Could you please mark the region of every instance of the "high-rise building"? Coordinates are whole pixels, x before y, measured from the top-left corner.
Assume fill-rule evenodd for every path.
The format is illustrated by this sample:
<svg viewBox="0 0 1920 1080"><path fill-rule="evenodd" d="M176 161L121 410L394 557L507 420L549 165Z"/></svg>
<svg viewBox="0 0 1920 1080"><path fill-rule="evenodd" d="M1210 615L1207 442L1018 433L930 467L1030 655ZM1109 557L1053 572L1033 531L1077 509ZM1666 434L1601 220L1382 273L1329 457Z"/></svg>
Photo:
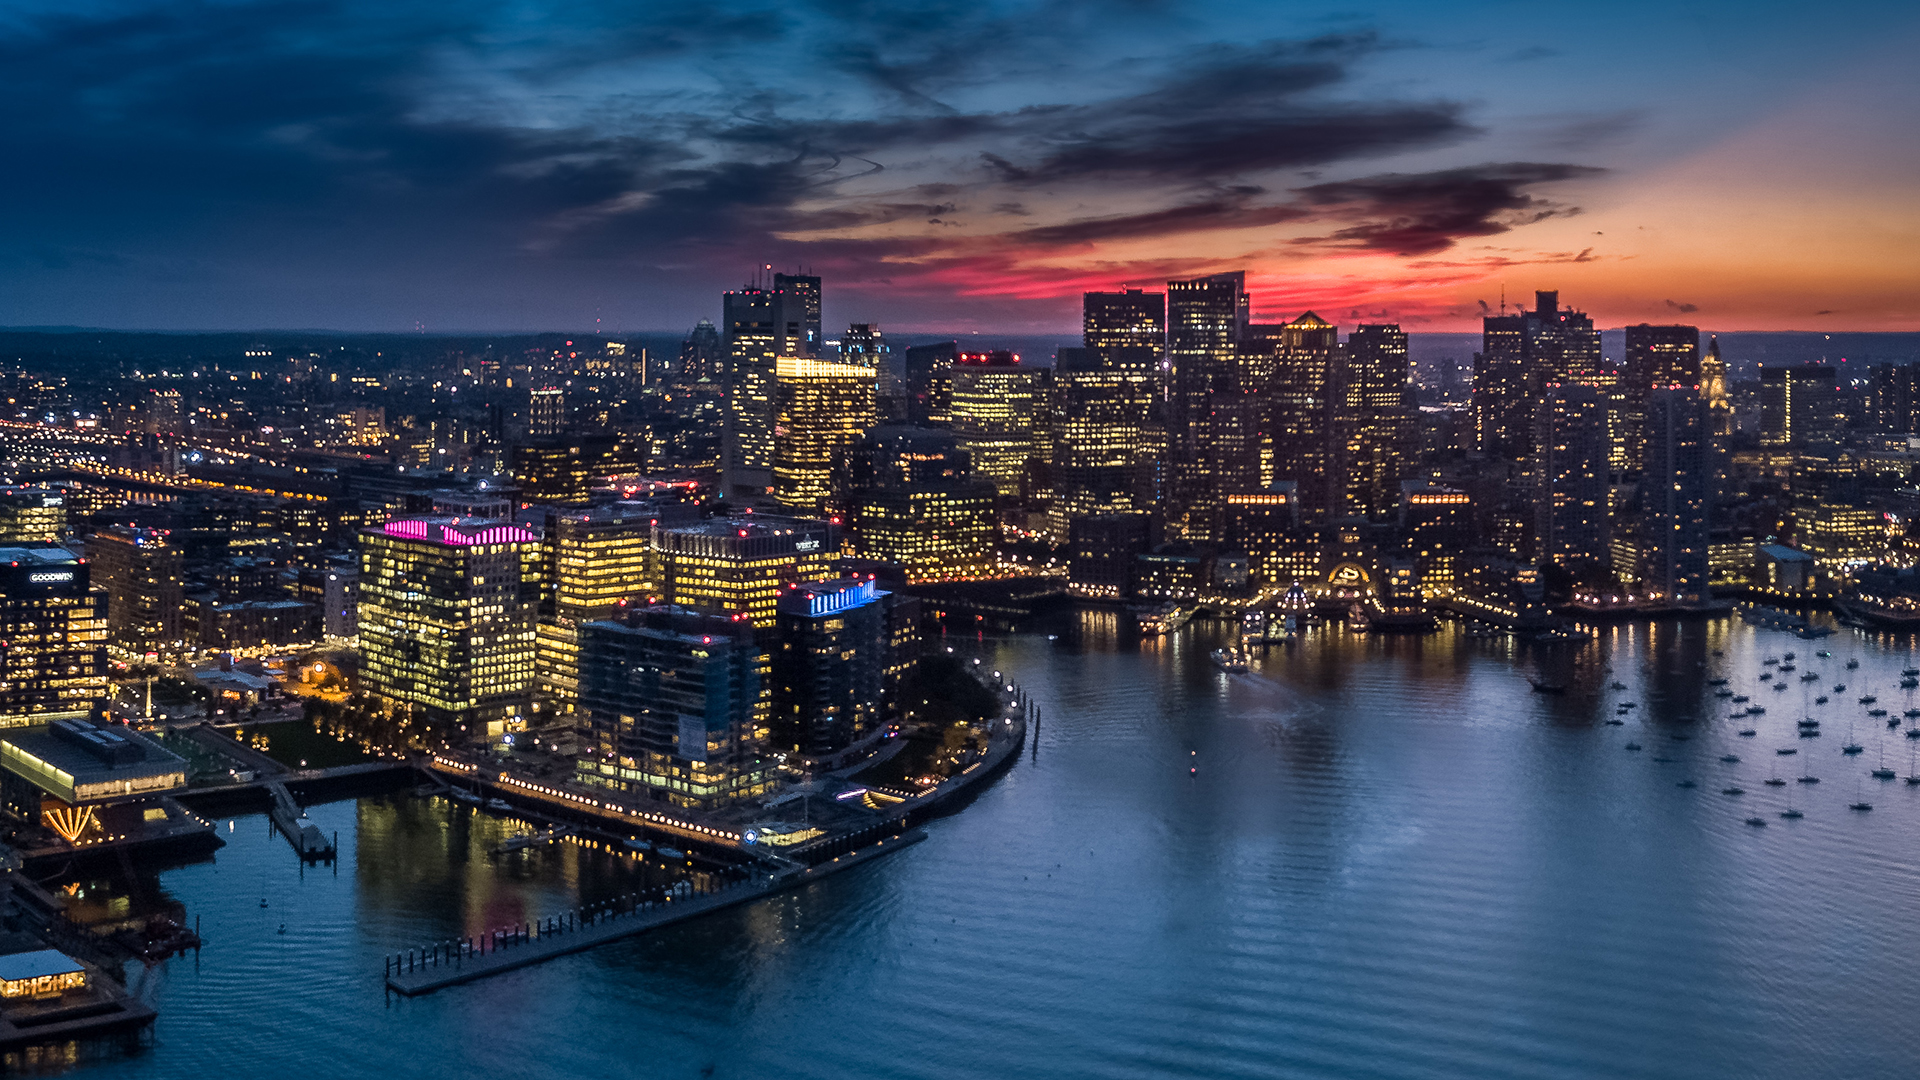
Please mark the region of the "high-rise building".
<svg viewBox="0 0 1920 1080"><path fill-rule="evenodd" d="M779 357L820 357L822 342L822 284L819 276L776 273L772 279L772 294L774 335L774 356Z"/></svg>
<svg viewBox="0 0 1920 1080"><path fill-rule="evenodd" d="M704 380L715 384L722 383L726 376L726 347L719 331L710 320L703 318L689 333L682 345L674 374L676 381L684 385L694 385Z"/></svg>
<svg viewBox="0 0 1920 1080"><path fill-rule="evenodd" d="M1261 491L1232 493L1226 497L1225 544L1247 556L1249 572L1258 586L1284 589L1295 583L1318 579L1323 555L1320 531L1304 519L1296 481L1276 481Z"/></svg>
<svg viewBox="0 0 1920 1080"><path fill-rule="evenodd" d="M742 621L667 605L629 609L615 619L588 622L581 629L581 709L583 724L575 775L582 782L621 793L627 799L654 801L689 809L708 810L769 792L773 773L767 754L767 699L762 682L763 652L755 643L753 629Z"/></svg>
<svg viewBox="0 0 1920 1080"><path fill-rule="evenodd" d="M1822 363L1788 366L1761 366L1761 441L1764 446L1800 449L1830 441L1839 433L1837 370Z"/></svg>
<svg viewBox="0 0 1920 1080"><path fill-rule="evenodd" d="M877 423L875 394L877 369L862 364L798 357L780 357L776 362L776 405L773 470L775 494L783 506L799 514L822 514L835 502L834 471L849 444Z"/></svg>
<svg viewBox="0 0 1920 1080"><path fill-rule="evenodd" d="M1162 451L1162 437L1151 419L1158 382L1158 351L1141 345L1058 350L1055 361L1050 453L1052 492L1048 510L1050 531L1057 541L1065 541L1074 518L1152 510L1155 463Z"/></svg>
<svg viewBox="0 0 1920 1080"><path fill-rule="evenodd" d="M1608 561L1609 488L1608 449L1605 403L1595 388L1581 384L1550 384L1537 408L1534 444L1536 542L1539 562L1563 564L1583 560Z"/></svg>
<svg viewBox="0 0 1920 1080"><path fill-rule="evenodd" d="M909 347L905 351L904 375L905 379L906 417L909 422L922 425L943 426L950 422L951 392L951 369L958 355L957 343L949 341Z"/></svg>
<svg viewBox="0 0 1920 1080"><path fill-rule="evenodd" d="M1644 462L1640 489L1642 562L1639 575L1641 587L1677 604L1695 604L1709 599L1710 512L1713 504L1713 456L1708 404L1693 386L1655 388L1645 401Z"/></svg>
<svg viewBox="0 0 1920 1080"><path fill-rule="evenodd" d="M397 519L361 532L358 610L362 688L388 706L409 711L453 741L492 738L524 726L535 676L536 625L542 552L539 536L515 524L445 518Z"/></svg>
<svg viewBox="0 0 1920 1080"><path fill-rule="evenodd" d="M1135 512L1075 517L1069 524L1067 543L1069 590L1076 596L1118 600L1130 591L1132 568L1136 557L1149 550L1152 544L1152 522L1149 513Z"/></svg>
<svg viewBox="0 0 1920 1080"><path fill-rule="evenodd" d="M24 487L0 487L0 544L32 544L57 542L65 535L67 525L66 493L57 488Z"/></svg>
<svg viewBox="0 0 1920 1080"><path fill-rule="evenodd" d="M872 324L851 324L839 343L839 358L842 362L872 369L876 375L876 408L882 421L902 421L908 417L908 391L904 355L896 352L886 341L879 326Z"/></svg>
<svg viewBox="0 0 1920 1080"><path fill-rule="evenodd" d="M772 658L773 703L770 720L774 748L810 759L831 757L878 731L883 715L882 689L889 647L885 596L872 579L841 579L791 585L779 598Z"/></svg>
<svg viewBox="0 0 1920 1080"><path fill-rule="evenodd" d="M1715 438L1723 438L1732 433L1732 412L1728 389L1728 377L1727 366L1722 358L1716 337L1711 337L1701 364L1701 396L1708 402L1710 426Z"/></svg>
<svg viewBox="0 0 1920 1080"><path fill-rule="evenodd" d="M106 697L107 593L90 582L89 565L56 545L0 547L0 625L7 627L7 641L0 648L0 727L45 721L45 714L86 712Z"/></svg>
<svg viewBox="0 0 1920 1080"><path fill-rule="evenodd" d="M785 312L786 302L777 303L773 291L751 286L723 294L723 328L726 346L725 411L722 452L723 488L727 495L763 494L772 482L774 369L780 335L776 334L776 318Z"/></svg>
<svg viewBox="0 0 1920 1080"><path fill-rule="evenodd" d="M1471 496L1443 485L1417 480L1408 480L1401 483L1400 526L1404 552L1412 561L1418 589L1427 597L1451 595L1460 583L1462 558L1474 541Z"/></svg>
<svg viewBox="0 0 1920 1080"><path fill-rule="evenodd" d="M1083 295L1083 346L1090 349L1146 348L1153 351L1157 373L1159 358L1166 348L1167 314L1166 295L1128 288L1117 292L1090 292Z"/></svg>
<svg viewBox="0 0 1920 1080"><path fill-rule="evenodd" d="M1475 354L1473 399L1481 449L1513 458L1527 457L1533 450L1535 409L1548 386L1581 381L1582 374L1602 368L1599 334L1586 313L1559 307L1557 291L1539 291L1534 310L1484 318L1482 351Z"/></svg>
<svg viewBox="0 0 1920 1080"><path fill-rule="evenodd" d="M1335 396L1334 425L1336 459L1334 471L1343 488L1336 512L1341 516L1363 516L1382 521L1398 512L1401 499L1401 482L1417 464L1419 432L1416 405L1409 379L1407 335L1395 324L1361 324L1349 334Z"/></svg>
<svg viewBox="0 0 1920 1080"><path fill-rule="evenodd" d="M1211 450L1214 398L1239 394L1239 350L1249 321L1250 301L1245 292L1244 271L1167 283L1168 454L1170 470L1167 489L1166 522L1172 533L1192 540L1210 540L1217 530L1219 514L1219 473L1228 463ZM1230 408L1227 419L1239 421L1242 411Z"/></svg>
<svg viewBox="0 0 1920 1080"><path fill-rule="evenodd" d="M859 557L903 566L911 582L976 578L992 570L996 527L996 484L973 474L970 456L951 430L889 425L873 428L848 450L849 532Z"/></svg>
<svg viewBox="0 0 1920 1080"><path fill-rule="evenodd" d="M109 641L139 654L172 648L182 640L183 552L167 530L116 525L93 535L87 543L87 553L98 582L108 593L107 624Z"/></svg>
<svg viewBox="0 0 1920 1080"><path fill-rule="evenodd" d="M1890 434L1911 434L1920 430L1920 365L1912 364L1880 363L1872 367L1872 406L1874 426L1880 431Z"/></svg>
<svg viewBox="0 0 1920 1080"><path fill-rule="evenodd" d="M639 437L602 433L533 440L512 449L510 471L524 501L561 505L586 505L591 499L592 491L614 476L641 472L647 453Z"/></svg>
<svg viewBox="0 0 1920 1080"><path fill-rule="evenodd" d="M827 521L748 513L683 526L655 529L653 543L659 570L659 586L665 603L740 619L762 628L773 626L777 598L788 584L827 579L840 547L839 527Z"/></svg>
<svg viewBox="0 0 1920 1080"><path fill-rule="evenodd" d="M952 369L951 427L970 454L975 474L992 480L1004 496L1020 495L1030 462L1039 451L1036 435L1045 428L1035 424L1042 408L1040 386L1043 376L1039 368L1021 364L1019 355L1001 349L988 352L960 353Z"/></svg>
<svg viewBox="0 0 1920 1080"><path fill-rule="evenodd" d="M1347 479L1337 473L1343 462L1335 431L1335 398L1340 392L1339 365L1341 361L1337 327L1308 312L1278 328L1271 398L1272 449L1274 478L1296 482L1301 514L1310 525L1330 516L1344 516ZM1390 354L1370 357L1376 368L1389 369L1394 361Z"/></svg>
<svg viewBox="0 0 1920 1080"><path fill-rule="evenodd" d="M1693 326L1639 324L1625 327L1625 377L1622 383L1627 403L1625 439L1630 470L1638 471L1644 467L1644 418L1647 396L1653 388L1678 386L1698 390L1702 377L1698 327Z"/></svg>

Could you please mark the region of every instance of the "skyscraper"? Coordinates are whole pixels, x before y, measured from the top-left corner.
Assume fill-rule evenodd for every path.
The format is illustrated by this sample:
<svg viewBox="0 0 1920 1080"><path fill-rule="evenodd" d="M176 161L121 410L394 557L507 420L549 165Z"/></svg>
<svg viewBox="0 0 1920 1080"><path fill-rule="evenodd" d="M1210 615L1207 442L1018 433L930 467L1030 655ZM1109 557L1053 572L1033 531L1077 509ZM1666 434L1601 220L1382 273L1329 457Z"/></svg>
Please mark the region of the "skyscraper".
<svg viewBox="0 0 1920 1080"><path fill-rule="evenodd" d="M835 496L833 478L835 467L846 447L877 422L875 403L876 369L856 363L783 356L776 361L776 404L773 474L776 495L782 505L799 514L824 513Z"/></svg>
<svg viewBox="0 0 1920 1080"><path fill-rule="evenodd" d="M671 604L741 619L761 628L772 627L777 599L784 587L794 582L822 580L831 576L830 569L840 549L839 529L828 521L789 518L766 514L743 514L728 518L711 518L697 524L655 529L653 542L664 600Z"/></svg>
<svg viewBox="0 0 1920 1080"><path fill-rule="evenodd" d="M1804 364L1789 366L1761 366L1761 441L1763 446L1798 449L1829 441L1838 433L1837 370L1824 364Z"/></svg>
<svg viewBox="0 0 1920 1080"><path fill-rule="evenodd" d="M1041 369L1021 363L1019 355L1004 350L959 354L952 369L951 427L971 456L975 474L992 480L1004 496L1019 496L1029 463L1039 449L1036 437L1043 428L1036 424L1044 405L1040 397Z"/></svg>
<svg viewBox="0 0 1920 1080"><path fill-rule="evenodd" d="M1309 525L1344 513L1345 480L1335 474L1340 465L1334 430L1334 397L1338 389L1339 342L1337 328L1310 311L1279 328L1271 397L1271 418L1275 479L1295 481L1301 512Z"/></svg>
<svg viewBox="0 0 1920 1080"><path fill-rule="evenodd" d="M1239 346L1249 320L1250 302L1244 288L1245 272L1234 272L1190 280L1168 282L1167 300L1168 428L1170 472L1166 513L1167 526L1174 534L1195 540L1210 540L1216 531L1219 508L1215 478L1222 463L1209 453L1212 434L1212 410L1215 396L1240 393L1237 376Z"/></svg>
<svg viewBox="0 0 1920 1080"><path fill-rule="evenodd" d="M1708 404L1693 387L1656 387L1645 400L1644 461L1640 491L1642 503L1641 567L1639 577L1643 588L1666 598L1670 603L1693 604L1708 599L1710 524L1712 501L1713 463Z"/></svg>
<svg viewBox="0 0 1920 1080"><path fill-rule="evenodd" d="M834 755L877 731L882 717L882 687L888 651L888 629L883 593L871 579L838 579L792 585L779 598L771 666L773 689L770 725L775 748L815 759Z"/></svg>
<svg viewBox="0 0 1920 1080"><path fill-rule="evenodd" d="M1066 541L1072 520L1087 515L1150 511L1153 505L1153 472L1161 441L1151 422L1157 381L1158 350L1138 345L1058 349L1055 363L1051 461L1052 495L1049 505L1049 528L1057 543Z"/></svg>
<svg viewBox="0 0 1920 1080"><path fill-rule="evenodd" d="M1531 419L1547 386L1581 381L1583 374L1602 368L1600 337L1586 313L1559 307L1557 291L1538 291L1535 310L1486 317L1483 322L1483 349L1475 355L1473 399L1481 449L1513 458L1527 457L1533 451L1535 430Z"/></svg>
<svg viewBox="0 0 1920 1080"><path fill-rule="evenodd" d="M1166 296L1160 293L1147 293L1140 289L1124 289L1119 292L1090 292L1083 295L1083 347L1094 349L1141 347L1153 350L1157 369L1159 357L1166 348L1167 315Z"/></svg>
<svg viewBox="0 0 1920 1080"><path fill-rule="evenodd" d="M358 619L362 659L360 678L364 690L389 706L411 710L450 740L494 738L524 725L535 675L535 626L542 552L539 538L527 529L506 523L442 518L397 519L361 532Z"/></svg>
<svg viewBox="0 0 1920 1080"><path fill-rule="evenodd" d="M958 354L956 342L949 341L909 347L904 352L904 364L906 419L911 423L940 426L950 423L951 369Z"/></svg>
<svg viewBox="0 0 1920 1080"><path fill-rule="evenodd" d="M1397 324L1362 324L1351 332L1344 352L1334 410L1334 432L1338 459L1334 470L1343 488L1337 512L1342 516L1364 516L1383 521L1397 513L1401 500L1401 480L1415 467L1418 448L1417 410L1409 381L1407 336Z"/></svg>
<svg viewBox="0 0 1920 1080"><path fill-rule="evenodd" d="M677 382L688 386L704 380L717 384L725 380L726 347L719 331L710 320L703 318L690 332L682 344L674 376Z"/></svg>
<svg viewBox="0 0 1920 1080"><path fill-rule="evenodd" d="M822 340L822 293L821 278L811 275L794 275L775 273L772 280L772 307L775 355L785 357L816 357L820 355Z"/></svg>
<svg viewBox="0 0 1920 1080"><path fill-rule="evenodd" d="M1702 377L1698 328L1693 326L1640 324L1625 327L1625 376L1623 383L1626 400L1626 438L1629 469L1638 470L1644 467L1644 418L1647 396L1653 388L1679 386L1698 389Z"/></svg>
<svg viewBox="0 0 1920 1080"><path fill-rule="evenodd" d="M1604 562L1608 560L1608 444L1604 401L1593 387L1580 384L1550 384L1537 408L1534 459L1535 483L1536 540L1539 562L1563 564L1589 559Z"/></svg>
<svg viewBox="0 0 1920 1080"><path fill-rule="evenodd" d="M723 487L725 494L746 496L763 493L772 484L774 366L780 335L776 334L776 319L785 313L788 301L777 302L773 291L752 286L723 294L727 368L725 383L726 406L722 451Z"/></svg>

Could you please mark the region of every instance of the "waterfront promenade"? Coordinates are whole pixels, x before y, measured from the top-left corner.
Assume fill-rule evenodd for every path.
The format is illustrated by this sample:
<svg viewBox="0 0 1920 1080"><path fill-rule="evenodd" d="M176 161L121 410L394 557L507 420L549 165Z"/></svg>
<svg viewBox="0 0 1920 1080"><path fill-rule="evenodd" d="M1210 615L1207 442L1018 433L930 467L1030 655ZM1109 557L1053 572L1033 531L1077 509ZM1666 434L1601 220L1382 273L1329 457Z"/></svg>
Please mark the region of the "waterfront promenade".
<svg viewBox="0 0 1920 1080"><path fill-rule="evenodd" d="M892 835L816 866L794 866L770 873L761 873L713 891L655 901L636 901L628 897L615 903L569 912L512 928L497 928L477 937L451 942L438 942L385 958L386 987L410 997L534 964L696 918L805 885L833 873L859 866L925 839L925 831L916 829Z"/></svg>

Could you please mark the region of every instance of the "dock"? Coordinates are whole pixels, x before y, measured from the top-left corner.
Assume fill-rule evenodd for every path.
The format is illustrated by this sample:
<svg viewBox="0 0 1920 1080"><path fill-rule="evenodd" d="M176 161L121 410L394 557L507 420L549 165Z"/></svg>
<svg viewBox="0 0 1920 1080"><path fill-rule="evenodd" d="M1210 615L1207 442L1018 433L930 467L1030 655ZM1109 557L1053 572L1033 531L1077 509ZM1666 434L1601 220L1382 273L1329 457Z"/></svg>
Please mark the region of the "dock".
<svg viewBox="0 0 1920 1080"><path fill-rule="evenodd" d="M927 838L924 830L915 829L890 836L815 866L794 865L771 873L762 873L716 890L648 902L629 898L459 940L438 942L385 957L386 987L409 997L516 969L691 920L803 886L834 873L862 865Z"/></svg>
<svg viewBox="0 0 1920 1080"><path fill-rule="evenodd" d="M276 829L290 842L301 859L306 862L332 861L336 857L337 845L310 820L296 803L283 782L275 779L264 785L273 802L268 812Z"/></svg>

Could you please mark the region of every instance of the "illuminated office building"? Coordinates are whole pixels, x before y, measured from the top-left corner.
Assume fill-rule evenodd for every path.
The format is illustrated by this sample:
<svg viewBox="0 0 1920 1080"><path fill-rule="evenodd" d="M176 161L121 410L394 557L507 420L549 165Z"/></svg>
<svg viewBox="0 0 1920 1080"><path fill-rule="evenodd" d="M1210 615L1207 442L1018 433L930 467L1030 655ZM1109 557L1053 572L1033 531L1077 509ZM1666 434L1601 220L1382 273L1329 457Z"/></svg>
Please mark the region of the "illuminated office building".
<svg viewBox="0 0 1920 1080"><path fill-rule="evenodd" d="M360 685L382 703L415 715L453 740L491 738L524 725L535 677L536 622L542 546L537 535L518 525L446 518L399 519L361 532L357 622L362 657Z"/></svg>
<svg viewBox="0 0 1920 1080"><path fill-rule="evenodd" d="M0 487L0 544L33 544L58 542L66 533L67 521L65 492L55 488L23 487Z"/></svg>
<svg viewBox="0 0 1920 1080"><path fill-rule="evenodd" d="M743 513L734 517L710 519L693 525L655 529L653 541L659 570L659 587L665 603L741 619L761 628L773 626L777 599L787 584L828 578L840 547L839 529L828 521Z"/></svg>
<svg viewBox="0 0 1920 1080"><path fill-rule="evenodd" d="M1395 324L1357 325L1348 338L1337 386L1333 421L1336 457L1334 468L1341 489L1336 514L1386 520L1399 510L1401 480L1417 464L1418 442L1417 408L1409 380L1407 335Z"/></svg>
<svg viewBox="0 0 1920 1080"><path fill-rule="evenodd" d="M772 484L774 367L777 354L775 323L777 303L773 291L756 287L726 292L723 297L726 368L724 388L726 406L722 445L723 486L727 495L763 493Z"/></svg>
<svg viewBox="0 0 1920 1080"><path fill-rule="evenodd" d="M1118 292L1090 292L1083 295L1083 346L1089 349L1106 350L1129 348L1144 348L1153 351L1156 371L1159 358L1166 348L1167 308L1165 294L1128 288Z"/></svg>
<svg viewBox="0 0 1920 1080"><path fill-rule="evenodd" d="M1628 468L1637 472L1644 467L1646 434L1644 427L1648 395L1656 387L1684 387L1697 390L1703 380L1698 328L1693 326L1640 324L1627 326L1624 331L1625 367L1623 385L1627 404L1625 419Z"/></svg>
<svg viewBox="0 0 1920 1080"><path fill-rule="evenodd" d="M779 599L771 667L773 690L770 724L774 749L814 759L839 753L877 731L883 719L882 693L889 649L886 596L871 579L846 579L794 584Z"/></svg>
<svg viewBox="0 0 1920 1080"><path fill-rule="evenodd" d="M511 471L522 501L561 505L584 505L590 502L593 490L612 476L639 472L644 464L646 451L642 441L609 434L575 434L567 437L540 439L513 448Z"/></svg>
<svg viewBox="0 0 1920 1080"><path fill-rule="evenodd" d="M766 753L768 696L762 685L763 651L755 644L753 628L740 621L665 604L631 609L612 619L587 622L581 628L581 745L575 775L582 782L619 793L625 800L657 802L688 809L711 810L734 801L767 794L774 774Z"/></svg>
<svg viewBox="0 0 1920 1080"><path fill-rule="evenodd" d="M822 282L819 276L776 273L772 275L772 318L774 333L774 356L779 357L820 357L822 341Z"/></svg>
<svg viewBox="0 0 1920 1080"><path fill-rule="evenodd" d="M1154 469L1161 443L1151 419L1157 380L1158 351L1141 345L1058 350L1053 383L1054 410L1050 427L1052 495L1049 505L1049 530L1057 542L1066 540L1072 520L1089 515L1119 514L1152 509Z"/></svg>
<svg viewBox="0 0 1920 1080"><path fill-rule="evenodd" d="M973 474L970 455L950 430L888 425L872 429L849 448L848 503L850 533L855 551L862 558L902 565L913 582L976 578L992 573L996 528L996 485Z"/></svg>
<svg viewBox="0 0 1920 1080"><path fill-rule="evenodd" d="M1791 366L1761 366L1761 442L1763 446L1798 449L1818 446L1830 442L1839 431L1837 369L1823 364L1806 364Z"/></svg>
<svg viewBox="0 0 1920 1080"><path fill-rule="evenodd" d="M1403 551L1411 559L1417 588L1428 597L1450 595L1460 583L1460 560L1474 540L1473 518L1470 496L1463 492L1423 481L1402 481L1400 501L1400 524Z"/></svg>
<svg viewBox="0 0 1920 1080"><path fill-rule="evenodd" d="M957 342L948 341L908 347L904 353L904 366L906 419L912 423L934 426L946 426L951 420L951 369L958 355Z"/></svg>
<svg viewBox="0 0 1920 1080"><path fill-rule="evenodd" d="M1551 385L1537 408L1534 463L1537 488L1535 497L1536 541L1540 562L1564 564L1581 560L1608 561L1608 444L1604 401L1593 387L1580 384Z"/></svg>
<svg viewBox="0 0 1920 1080"><path fill-rule="evenodd" d="M1230 493L1225 497L1224 543L1247 556L1249 572L1256 586L1266 589L1285 589L1293 583L1318 580L1322 559L1320 532L1305 519L1296 481L1276 481L1262 491Z"/></svg>
<svg viewBox="0 0 1920 1080"><path fill-rule="evenodd" d="M1512 458L1524 458L1533 452L1536 426L1533 422L1537 404L1549 386L1579 381L1581 373L1601 369L1600 336L1586 313L1559 307L1556 291L1538 291L1534 310L1486 317L1483 321L1483 347L1474 360L1473 402L1481 450Z"/></svg>
<svg viewBox="0 0 1920 1080"><path fill-rule="evenodd" d="M183 552L166 530L114 525L91 536L86 549L96 580L108 593L107 623L108 640L138 654L173 647L182 639L181 613L183 604Z"/></svg>
<svg viewBox="0 0 1920 1080"><path fill-rule="evenodd" d="M1004 496L1020 495L1029 463L1038 453L1036 419L1042 410L1041 386L1044 375L1040 369L1021 365L1019 356L1007 351L960 353L952 369L951 427L971 456L975 474L992 480Z"/></svg>
<svg viewBox="0 0 1920 1080"><path fill-rule="evenodd" d="M529 397L528 424L528 437L537 439L558 437L566 431L568 424L567 401L565 391L556 385L531 390Z"/></svg>
<svg viewBox="0 0 1920 1080"><path fill-rule="evenodd" d="M1279 327L1270 405L1275 478L1296 481L1303 521L1315 525L1329 515L1341 516L1346 512L1344 479L1335 473L1342 462L1336 450L1334 426L1339 356L1338 328L1309 312ZM1379 357L1379 366L1389 366L1392 356Z"/></svg>
<svg viewBox="0 0 1920 1080"><path fill-rule="evenodd" d="M107 593L90 582L89 566L61 547L35 545L0 547L0 630L6 636L0 655L0 727L26 722L25 716L88 711L106 696Z"/></svg>
<svg viewBox="0 0 1920 1080"><path fill-rule="evenodd" d="M1713 464L1709 406L1693 386L1654 388L1644 403L1644 462L1640 491L1642 504L1640 584L1672 603L1696 604L1709 599L1710 514L1713 500Z"/></svg>
<svg viewBox="0 0 1920 1080"><path fill-rule="evenodd" d="M781 357L776 363L776 405L773 470L775 494L783 506L797 513L818 514L826 512L835 495L833 477L836 464L848 445L876 423L876 369L862 364L797 357Z"/></svg>
<svg viewBox="0 0 1920 1080"><path fill-rule="evenodd" d="M1243 271L1167 283L1168 477L1166 519L1170 532L1192 540L1213 540L1219 515L1218 490L1223 463L1211 449L1214 397L1239 393L1239 351L1248 324L1250 308Z"/></svg>

